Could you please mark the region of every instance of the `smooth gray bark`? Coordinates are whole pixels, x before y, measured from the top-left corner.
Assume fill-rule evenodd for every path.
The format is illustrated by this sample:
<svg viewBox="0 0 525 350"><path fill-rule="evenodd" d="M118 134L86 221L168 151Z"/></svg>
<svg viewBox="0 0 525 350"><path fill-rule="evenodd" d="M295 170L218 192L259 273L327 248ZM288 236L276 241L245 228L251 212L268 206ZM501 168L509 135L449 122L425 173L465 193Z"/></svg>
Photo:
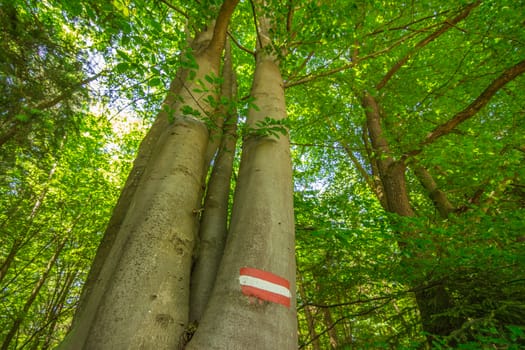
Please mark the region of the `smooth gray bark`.
<svg viewBox="0 0 525 350"><path fill-rule="evenodd" d="M297 331L295 301L295 261L292 172L288 136L262 136L255 133L245 138L228 239L212 295L205 313L195 335L186 348L190 350L215 349L272 349L297 349ZM249 129L257 127L257 122L269 117L278 120L286 119L286 111L283 84L276 58L265 47L270 44L268 39L258 51L252 90L252 95L259 110L251 109L248 116ZM250 267L277 275L288 281L290 285L291 298L290 307L245 295L241 292L240 269L244 267ZM260 38L269 38L268 22L262 18L259 24Z"/></svg>
<svg viewBox="0 0 525 350"><path fill-rule="evenodd" d="M224 131L215 135L222 135L219 148L207 186L207 191L200 222L198 255L192 271L191 282L190 311L190 321L197 321L201 318L211 293L226 241L228 218L228 207L230 192L230 186L236 145L237 111L230 106L223 106L219 109L220 119L227 118L223 127ZM233 100L236 88L235 78L232 67L231 53L227 44L223 73L223 82L220 94L229 101Z"/></svg>
<svg viewBox="0 0 525 350"><path fill-rule="evenodd" d="M195 212L200 206L205 165L205 158L209 133L204 120L214 109L204 100L210 93L197 92L196 88L213 92L216 88L209 85L202 87L199 82L206 84L206 76L217 76L221 52L224 44L227 24L237 0L226 0L221 8L215 25L199 35L196 40L195 60L198 65L194 80L186 80L179 92L177 101L167 105L173 112L176 121L169 125L162 120L154 124L156 139L151 140L152 148L137 175L136 183L118 212L111 238L99 258L83 301L72 330L60 347L62 349L171 349L176 348L187 323L189 307L189 279L198 218ZM200 112L200 117L183 115L184 106ZM166 117L163 111L158 117Z"/></svg>

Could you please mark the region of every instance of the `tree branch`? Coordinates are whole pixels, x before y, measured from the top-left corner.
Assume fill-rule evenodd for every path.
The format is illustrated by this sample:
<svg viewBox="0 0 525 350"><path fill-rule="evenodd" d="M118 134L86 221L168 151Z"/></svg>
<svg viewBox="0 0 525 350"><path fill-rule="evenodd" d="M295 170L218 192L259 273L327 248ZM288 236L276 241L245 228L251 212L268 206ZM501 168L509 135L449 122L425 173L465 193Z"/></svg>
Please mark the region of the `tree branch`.
<svg viewBox="0 0 525 350"><path fill-rule="evenodd" d="M301 309L307 306L313 306L319 308L330 308L360 304L364 304L372 302L381 300L385 300L388 302L399 296L396 294L392 295L391 295L375 297L367 299L362 299L346 302L331 304L326 304L312 303L310 302L302 304L298 309Z"/></svg>
<svg viewBox="0 0 525 350"><path fill-rule="evenodd" d="M367 37L386 32L386 31L407 30L412 30L409 27L420 22L440 16L445 14L451 10L446 10L439 13L420 18L409 23L395 27L384 29L377 30L366 35ZM421 30L416 30L419 31Z"/></svg>
<svg viewBox="0 0 525 350"><path fill-rule="evenodd" d="M166 6L170 8L184 17L184 18L189 19L189 15L185 12L172 4L165 0L160 0L160 2L164 3Z"/></svg>
<svg viewBox="0 0 525 350"><path fill-rule="evenodd" d="M421 153L423 147L435 141L439 138L450 133L461 123L472 117L490 102L490 100L496 93L500 89L520 75L525 72L525 60L523 60L502 72L471 104L461 111L456 114L452 119L438 126L425 137L423 141L420 141L419 148L411 151L405 154L405 158Z"/></svg>
<svg viewBox="0 0 525 350"><path fill-rule="evenodd" d="M219 11L215 25L212 39L208 47L209 50L214 53L219 57L222 50L223 50L225 43L227 30L231 16L239 0L224 0L224 1Z"/></svg>
<svg viewBox="0 0 525 350"><path fill-rule="evenodd" d="M445 193L440 189L432 176L427 169L420 165L415 164L413 168L414 173L418 179L427 192L434 205L440 214L442 218L446 218L454 209L453 205L449 201Z"/></svg>
<svg viewBox="0 0 525 350"><path fill-rule="evenodd" d="M249 0L250 3L252 11L254 24L257 38L258 45L256 45L256 49L260 44L261 48L263 44L258 24L257 17L256 8L253 0Z"/></svg>
<svg viewBox="0 0 525 350"><path fill-rule="evenodd" d="M359 63L368 59L374 58L390 51L401 44L405 41L417 35L417 33L411 33L394 42L393 44L385 48L367 55L357 60L353 60L347 64L342 66L331 69L323 72L315 73L315 72L303 78L296 81L290 82L285 82L284 87L286 88L304 84L322 77L330 76L331 75L351 68L355 66Z"/></svg>
<svg viewBox="0 0 525 350"><path fill-rule="evenodd" d="M310 52L306 58L301 64L295 71L295 74L293 74L288 78L291 79L295 78L300 71L304 69L313 56L315 52L316 51L310 51Z"/></svg>
<svg viewBox="0 0 525 350"><path fill-rule="evenodd" d="M227 34L237 47L243 51L253 56L255 56L255 52L251 50L250 50L244 46L235 38L232 33L228 31Z"/></svg>
<svg viewBox="0 0 525 350"><path fill-rule="evenodd" d="M288 11L287 16L287 20L286 27L287 31L290 35L292 38L294 35L295 34L291 32L294 14L294 11L293 0L289 0L287 4Z"/></svg>
<svg viewBox="0 0 525 350"><path fill-rule="evenodd" d="M376 85L376 90L381 90L388 82L392 77L418 50L422 48L456 25L459 22L468 16L472 10L480 4L479 0L466 6L460 14L454 18L450 20L446 20L444 24L436 31L424 39L417 43L413 50L412 50L394 64L391 68L385 75L381 81Z"/></svg>
<svg viewBox="0 0 525 350"><path fill-rule="evenodd" d="M343 71L352 67L356 65L356 62L349 62L351 63L336 68L315 74L310 75L296 81L290 82L285 82L284 87L287 88L299 85L304 84L322 77L330 76L330 75Z"/></svg>
<svg viewBox="0 0 525 350"><path fill-rule="evenodd" d="M378 309L382 308L390 302L390 300L388 300L388 301L380 305L373 307L370 309L359 312L354 314L343 316L334 322L323 331L321 333L317 334L315 338L309 339L311 340L306 343L302 344L299 346L299 350L310 344L320 337L322 335L328 332L336 326L337 324L346 319L361 316L363 316L371 313Z"/></svg>

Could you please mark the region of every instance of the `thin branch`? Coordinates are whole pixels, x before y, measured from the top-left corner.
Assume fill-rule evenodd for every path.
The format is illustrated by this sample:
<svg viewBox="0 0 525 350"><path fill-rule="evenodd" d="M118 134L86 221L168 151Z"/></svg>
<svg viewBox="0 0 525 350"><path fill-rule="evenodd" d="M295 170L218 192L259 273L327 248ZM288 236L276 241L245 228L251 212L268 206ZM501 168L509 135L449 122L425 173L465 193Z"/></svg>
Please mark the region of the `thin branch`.
<svg viewBox="0 0 525 350"><path fill-rule="evenodd" d="M184 18L188 19L190 18L188 14L182 10L165 0L161 0L159 1L163 3L167 6L184 17Z"/></svg>
<svg viewBox="0 0 525 350"><path fill-rule="evenodd" d="M454 209L453 205L449 201L445 192L440 189L432 176L428 170L424 167L422 165L414 164L413 169L414 173L423 187L424 187L433 203L436 208L440 214L442 218L446 218Z"/></svg>
<svg viewBox="0 0 525 350"><path fill-rule="evenodd" d="M307 64L311 59L313 56L315 52L316 51L311 51L308 55L307 57L295 71L295 74L293 74L288 78L291 79L292 79L297 76L297 75L300 71L304 69Z"/></svg>
<svg viewBox="0 0 525 350"><path fill-rule="evenodd" d="M371 167L372 175L373 185L372 189L374 189L376 195L382 207L387 211L387 205L384 187L379 174L379 167L377 158L373 154L372 146L370 144L368 127L366 121L363 126L362 134L361 136L365 150L367 156Z"/></svg>
<svg viewBox="0 0 525 350"><path fill-rule="evenodd" d="M250 3L252 11L254 24L256 32L258 44L262 46L263 44L259 29L258 24L256 10L256 8L253 0L249 0ZM257 44L256 47L258 46Z"/></svg>
<svg viewBox="0 0 525 350"><path fill-rule="evenodd" d="M425 101L433 95L437 95L440 89L445 89L458 74L463 65L464 62L474 47L469 45L465 53L461 58L456 66L455 70L454 71L449 77L446 81L436 88L428 92L426 96L421 100L421 105L423 105ZM462 82L461 81L454 84L451 85L453 86L448 87L449 90L458 85ZM440 94L444 94L446 92L444 92Z"/></svg>
<svg viewBox="0 0 525 350"><path fill-rule="evenodd" d="M67 98L75 92L75 90L99 78L105 71L103 71L91 77L85 79L75 84L69 88L61 94L51 100L42 102L37 105L35 108L41 110L50 108L61 102L63 100Z"/></svg>
<svg viewBox="0 0 525 350"><path fill-rule="evenodd" d="M376 85L376 90L381 90L398 70L420 49L422 48L456 25L457 23L466 18L475 7L479 6L480 2L479 0L466 6L460 14L454 18L450 20L446 20L445 22L439 29L416 44L413 50L412 50L394 64L391 68L385 75L381 81Z"/></svg>
<svg viewBox="0 0 525 350"><path fill-rule="evenodd" d="M409 30L409 28L408 27L423 21L443 15L451 11L449 10L445 10L437 14L433 14L426 17L423 17L406 24L396 27L389 28L375 31L366 35L367 37L382 33L386 31L405 30Z"/></svg>
<svg viewBox="0 0 525 350"><path fill-rule="evenodd" d="M318 334L308 342L303 344L298 348L301 349L310 344L316 340L322 335L328 332L336 326L337 324L346 319L360 316L364 316L371 313L380 308L381 308L389 303L391 301L387 301L387 302L367 310L357 313L349 315L344 316L338 319L332 324L323 331L322 332Z"/></svg>
<svg viewBox="0 0 525 350"><path fill-rule="evenodd" d="M315 336L316 337L311 338L308 342L304 343L299 346L299 349L301 349L311 344L317 340L322 335L328 332L332 329L340 322L350 317L348 316L343 316L335 321L333 324L328 327L323 331Z"/></svg>
<svg viewBox="0 0 525 350"><path fill-rule="evenodd" d="M342 147L354 165L369 187L377 194L377 192L373 182L369 175L361 164L357 158L353 153L353 150L349 146L344 140L337 141ZM326 116L326 121L332 131L337 135L337 129L333 122Z"/></svg>
<svg viewBox="0 0 525 350"><path fill-rule="evenodd" d="M231 33L231 32L228 31L227 33L229 37L234 43L237 47L243 51L244 51L253 56L255 56L255 52L247 48L241 44L240 43Z"/></svg>
<svg viewBox="0 0 525 350"><path fill-rule="evenodd" d="M322 144L310 143L295 143L291 142L290 145L295 146L314 147L324 148L335 149L343 149L343 146L333 145Z"/></svg>
<svg viewBox="0 0 525 350"><path fill-rule="evenodd" d="M295 11L293 4L293 0L289 0L287 4L288 9L287 18L286 28L288 33L290 34L290 37L294 37L295 35L296 34L291 32L294 14L294 9Z"/></svg>
<svg viewBox="0 0 525 350"><path fill-rule="evenodd" d="M379 56L385 53L389 52L396 47L400 45L407 40L417 35L419 33L411 33L394 42L391 46L367 55L363 57L358 60L349 62L348 64L328 70L323 72L315 73L315 72L303 78L293 82L285 82L284 87L286 88L304 84L322 77L330 76L331 75L351 68L355 66L359 63L366 60Z"/></svg>
<svg viewBox="0 0 525 350"><path fill-rule="evenodd" d="M389 26L391 25L401 18L403 18L403 12L401 11L398 16L395 17L390 20L382 25L378 27L379 28L375 30L375 33L379 33L384 32L389 30L388 27ZM363 20L361 20L358 24L358 25L362 25L363 24ZM365 12L366 10L366 4L365 6ZM368 36L372 34L369 34L365 36Z"/></svg>
<svg viewBox="0 0 525 350"><path fill-rule="evenodd" d="M416 155L422 152L423 147L434 142L439 138L450 133L461 123L472 117L490 102L491 98L503 87L508 83L525 72L525 60L523 60L502 72L471 104L461 111L456 114L453 118L438 126L421 141L418 149L413 150L405 154L404 158Z"/></svg>
<svg viewBox="0 0 525 350"><path fill-rule="evenodd" d="M345 70L351 68L356 65L356 62L349 62L351 63L336 68L315 74L315 73L307 76L303 78L296 81L290 82L285 82L284 87L285 88L293 87L294 86L301 85L320 78L322 77L326 77Z"/></svg>
<svg viewBox="0 0 525 350"><path fill-rule="evenodd" d="M390 301L391 300L399 296L397 295L399 294L394 294L392 295L375 297L373 298L356 300L348 302L337 303L333 304L328 304L308 303L304 303L297 309L299 310L307 306L313 306L319 308L333 308L337 307L353 305L358 304L364 304L375 301L384 300ZM411 291L405 291L407 292L403 292L403 293L407 293Z"/></svg>

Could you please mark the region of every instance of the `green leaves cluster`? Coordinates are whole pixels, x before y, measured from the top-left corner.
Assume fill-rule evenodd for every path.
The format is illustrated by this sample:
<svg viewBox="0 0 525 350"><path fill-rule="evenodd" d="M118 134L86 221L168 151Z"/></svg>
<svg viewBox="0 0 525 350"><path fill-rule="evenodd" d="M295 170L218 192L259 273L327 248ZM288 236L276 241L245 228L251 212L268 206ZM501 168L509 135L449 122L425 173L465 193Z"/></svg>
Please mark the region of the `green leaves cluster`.
<svg viewBox="0 0 525 350"><path fill-rule="evenodd" d="M257 138L262 137L267 137L271 136L277 138L284 136L288 134L289 124L289 120L279 120L269 117L265 117L264 119L257 122L253 128L247 125L241 129L241 133L244 138L255 137Z"/></svg>

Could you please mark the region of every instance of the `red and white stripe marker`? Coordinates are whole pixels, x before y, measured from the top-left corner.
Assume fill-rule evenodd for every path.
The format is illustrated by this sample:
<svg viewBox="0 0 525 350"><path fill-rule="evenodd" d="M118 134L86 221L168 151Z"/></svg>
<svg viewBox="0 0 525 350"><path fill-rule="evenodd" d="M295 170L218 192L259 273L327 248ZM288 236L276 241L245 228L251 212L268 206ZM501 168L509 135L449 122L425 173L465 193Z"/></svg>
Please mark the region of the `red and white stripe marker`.
<svg viewBox="0 0 525 350"><path fill-rule="evenodd" d="M254 268L244 267L240 269L240 275L239 279L242 293L248 296L254 296L262 300L281 304L287 307L290 307L291 300L290 285L289 281L272 273L256 269Z"/></svg>

